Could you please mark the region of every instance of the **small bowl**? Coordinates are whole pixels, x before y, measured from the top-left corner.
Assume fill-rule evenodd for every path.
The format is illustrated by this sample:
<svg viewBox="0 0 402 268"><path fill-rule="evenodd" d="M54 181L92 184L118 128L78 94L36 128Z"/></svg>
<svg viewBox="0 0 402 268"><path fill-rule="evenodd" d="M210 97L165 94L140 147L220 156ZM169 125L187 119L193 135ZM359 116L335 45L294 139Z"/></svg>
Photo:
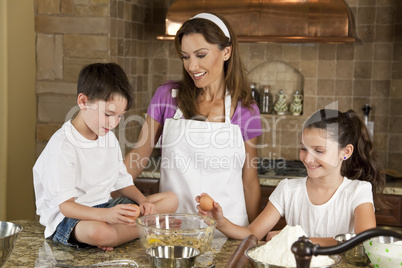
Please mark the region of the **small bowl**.
<svg viewBox="0 0 402 268"><path fill-rule="evenodd" d="M369 258L374 268L375 267L388 268L401 267L402 259L402 240L392 237L384 236L375 237L370 239L363 242L364 247Z"/></svg>
<svg viewBox="0 0 402 268"><path fill-rule="evenodd" d="M200 254L200 251L194 248L183 246L160 246L147 249L146 252L151 262L151 267L157 268L161 267L180 268L190 268L194 266L196 257Z"/></svg>
<svg viewBox="0 0 402 268"><path fill-rule="evenodd" d="M250 254L249 253L259 247L261 246L257 246L249 248L245 252L245 254L250 261L251 261L255 268L296 268L294 267L280 266L263 262L257 260L248 255ZM326 268L337 267L337 266L341 261L342 260L340 256L338 255L330 255L329 257L334 260L334 264L324 266L316 267L313 268Z"/></svg>
<svg viewBox="0 0 402 268"><path fill-rule="evenodd" d="M201 254L210 249L214 235L216 223L213 219L202 215L190 214L171 213L169 214L156 214L148 215L137 218L136 222L139 233L140 242L145 249L160 246L184 246L198 249Z"/></svg>
<svg viewBox="0 0 402 268"><path fill-rule="evenodd" d="M363 244L362 243L341 254L342 258L346 260L347 263L357 266L366 266L370 264L370 261L365 251ZM356 234L352 233L347 233L343 234L340 234L336 236L335 235L335 239L339 245L346 241L356 236Z"/></svg>
<svg viewBox="0 0 402 268"><path fill-rule="evenodd" d="M11 254L13 250L19 234L22 230L23 229L20 225L10 222L0 221L0 266L1 268Z"/></svg>

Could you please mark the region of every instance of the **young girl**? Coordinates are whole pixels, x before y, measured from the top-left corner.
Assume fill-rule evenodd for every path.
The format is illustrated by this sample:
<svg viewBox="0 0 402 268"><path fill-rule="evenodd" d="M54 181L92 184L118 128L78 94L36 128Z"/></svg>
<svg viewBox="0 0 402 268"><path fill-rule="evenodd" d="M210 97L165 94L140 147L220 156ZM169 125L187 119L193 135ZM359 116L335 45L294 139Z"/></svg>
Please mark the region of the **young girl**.
<svg viewBox="0 0 402 268"><path fill-rule="evenodd" d="M325 246L337 244L332 237L342 233L359 233L365 230L376 227L374 204L373 198L378 206L382 206L383 204L376 193L383 190L385 183L385 177L381 170L381 164L373 157L373 142L365 125L355 112L351 110L344 113L334 110L323 109L316 112L305 122L302 131L300 158L307 170L308 176L302 179L285 179L280 182L270 197L267 205L260 215L247 227L237 226L226 219L219 204L215 202L212 210L207 212L202 210L198 204L197 208L200 213L214 218L217 222L217 228L230 238L242 239L251 234L256 235L260 240L274 227L280 218L284 216L289 226L300 225L313 242ZM197 196L195 201L199 202L201 196Z"/></svg>

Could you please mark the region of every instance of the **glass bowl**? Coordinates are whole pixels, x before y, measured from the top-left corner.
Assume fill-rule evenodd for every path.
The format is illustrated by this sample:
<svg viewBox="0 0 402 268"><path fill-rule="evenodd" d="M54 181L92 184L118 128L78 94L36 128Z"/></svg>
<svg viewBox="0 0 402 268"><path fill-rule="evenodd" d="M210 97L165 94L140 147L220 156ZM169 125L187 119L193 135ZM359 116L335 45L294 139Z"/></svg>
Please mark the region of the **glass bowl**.
<svg viewBox="0 0 402 268"><path fill-rule="evenodd" d="M201 254L210 249L215 230L216 224L215 220L205 216L193 214L187 214L172 213L168 214L155 214L139 217L136 221L139 232L139 236L142 246L146 249L161 246L184 246L194 248L199 250Z"/></svg>
<svg viewBox="0 0 402 268"><path fill-rule="evenodd" d="M370 239L363 242L364 247L369 258L374 268L375 267L388 268L401 267L402 263L402 240L392 237L384 236L375 237Z"/></svg>

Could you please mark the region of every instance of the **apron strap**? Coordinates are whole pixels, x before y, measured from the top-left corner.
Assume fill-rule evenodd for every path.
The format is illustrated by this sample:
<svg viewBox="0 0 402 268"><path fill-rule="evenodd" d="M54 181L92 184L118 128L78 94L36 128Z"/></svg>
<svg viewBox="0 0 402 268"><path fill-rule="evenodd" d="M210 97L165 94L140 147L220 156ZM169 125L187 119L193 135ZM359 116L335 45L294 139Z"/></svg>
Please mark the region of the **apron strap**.
<svg viewBox="0 0 402 268"><path fill-rule="evenodd" d="M225 97L224 101L225 105L225 123L230 123L230 118L231 100L231 96L228 90L226 89ZM183 113L179 107L177 107L176 111L173 117L173 119L183 119ZM172 97L176 97L177 96L173 96L173 91L172 93Z"/></svg>

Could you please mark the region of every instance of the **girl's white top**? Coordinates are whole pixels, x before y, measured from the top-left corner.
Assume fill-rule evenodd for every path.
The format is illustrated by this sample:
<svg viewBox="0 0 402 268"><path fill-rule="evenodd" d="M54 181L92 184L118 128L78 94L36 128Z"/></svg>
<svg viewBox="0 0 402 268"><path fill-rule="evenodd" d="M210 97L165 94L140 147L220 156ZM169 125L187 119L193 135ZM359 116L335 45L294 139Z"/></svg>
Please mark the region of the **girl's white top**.
<svg viewBox="0 0 402 268"><path fill-rule="evenodd" d="M352 180L344 177L343 181L329 201L321 205L315 205L310 202L307 191L306 184L307 177L300 179L285 179L280 182L269 198L270 201L281 215L285 217L287 224L293 226L300 225L309 237L334 237L339 234L354 232L354 211L357 206L364 203L373 203L372 186L368 181Z"/></svg>

